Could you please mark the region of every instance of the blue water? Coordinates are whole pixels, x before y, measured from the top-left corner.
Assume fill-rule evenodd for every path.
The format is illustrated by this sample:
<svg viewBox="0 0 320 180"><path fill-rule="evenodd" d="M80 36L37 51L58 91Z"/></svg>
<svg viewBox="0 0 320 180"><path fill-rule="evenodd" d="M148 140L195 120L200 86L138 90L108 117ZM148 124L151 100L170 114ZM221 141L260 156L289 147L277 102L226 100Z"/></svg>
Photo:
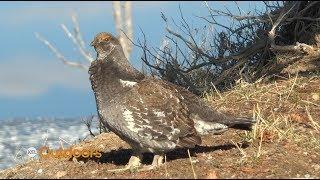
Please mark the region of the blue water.
<svg viewBox="0 0 320 180"><path fill-rule="evenodd" d="M84 123L82 118L42 118L37 118L32 119L26 118L17 118L5 120L0 120L1 125L0 128L0 169L4 169L13 166L17 164L22 163L31 158L27 153L27 149L31 147L37 149L46 144L48 146L52 149L58 148L61 146L60 143L63 142L63 146L66 147L70 145L78 142L81 140L90 138L89 132L86 125ZM93 119L92 130L96 135L99 131L97 127L98 123L98 119L96 117ZM83 117L86 118L91 118L89 117Z"/></svg>

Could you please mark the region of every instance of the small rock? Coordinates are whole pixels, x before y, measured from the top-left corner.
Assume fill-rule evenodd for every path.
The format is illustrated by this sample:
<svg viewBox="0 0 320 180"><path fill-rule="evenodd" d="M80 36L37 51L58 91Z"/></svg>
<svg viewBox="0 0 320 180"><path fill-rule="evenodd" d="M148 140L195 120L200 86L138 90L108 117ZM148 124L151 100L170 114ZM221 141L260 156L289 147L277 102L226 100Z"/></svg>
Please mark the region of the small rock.
<svg viewBox="0 0 320 180"><path fill-rule="evenodd" d="M214 170L210 170L207 174L206 179L218 179L217 172Z"/></svg>
<svg viewBox="0 0 320 180"><path fill-rule="evenodd" d="M249 167L245 167L241 168L241 171L247 173L253 173L255 170L253 168Z"/></svg>
<svg viewBox="0 0 320 180"><path fill-rule="evenodd" d="M36 172L39 174L41 174L43 171L43 169L40 169Z"/></svg>
<svg viewBox="0 0 320 180"><path fill-rule="evenodd" d="M311 175L307 174L303 177L308 178L310 178L310 176Z"/></svg>
<svg viewBox="0 0 320 180"><path fill-rule="evenodd" d="M193 161L192 159L192 163L198 163L200 161L198 159L194 159Z"/></svg>
<svg viewBox="0 0 320 180"><path fill-rule="evenodd" d="M315 171L316 171L320 170L320 165L319 164L315 164L314 167Z"/></svg>
<svg viewBox="0 0 320 180"><path fill-rule="evenodd" d="M58 178L60 178L66 175L68 173L65 171L59 171L57 172L55 177Z"/></svg>
<svg viewBox="0 0 320 180"><path fill-rule="evenodd" d="M313 93L312 98L313 99L317 101L320 99L319 95L315 93Z"/></svg>

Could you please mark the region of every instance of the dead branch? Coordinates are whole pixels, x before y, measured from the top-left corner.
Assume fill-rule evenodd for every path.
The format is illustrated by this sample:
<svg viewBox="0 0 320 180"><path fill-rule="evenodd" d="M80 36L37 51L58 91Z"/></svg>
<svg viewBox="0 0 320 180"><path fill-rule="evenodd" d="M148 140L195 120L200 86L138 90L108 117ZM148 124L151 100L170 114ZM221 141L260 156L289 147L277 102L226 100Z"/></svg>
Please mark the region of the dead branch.
<svg viewBox="0 0 320 180"><path fill-rule="evenodd" d="M129 1L125 1L124 5L125 17L125 23L126 27L125 28L125 32L127 32L128 38L126 41L127 46L128 54L131 54L133 44L132 46L132 44L128 39L132 39L133 39L133 35L132 18L132 14L131 9L132 5L130 4L133 2Z"/></svg>
<svg viewBox="0 0 320 180"><path fill-rule="evenodd" d="M89 64L94 60L90 53L85 48L85 44L83 40L82 36L80 32L80 28L78 23L76 14L75 13L72 15L72 19L74 26L74 34L71 33L67 27L63 24L61 24L61 27L67 36L73 43L77 48L79 52L83 57ZM66 59L48 40L41 36L37 33L35 33L37 39L41 41L43 43L54 53L56 57L62 61L65 64L69 66L80 68L88 71L89 65L84 64L76 62L72 62L72 61Z"/></svg>
<svg viewBox="0 0 320 180"><path fill-rule="evenodd" d="M271 44L270 42L271 48L275 49L280 48L282 47L277 47L277 45L275 43L275 31L278 26L284 18L290 11L291 9L292 11L293 6L288 10L287 10L284 8L281 12L278 18L274 24L273 25L270 31L269 32L269 37ZM272 23L272 18L271 21Z"/></svg>
<svg viewBox="0 0 320 180"><path fill-rule="evenodd" d="M93 114L92 116L91 116L87 118L81 118L83 123L86 125L89 132L92 137L93 137L97 136L93 133L91 127L92 129L92 123L94 116Z"/></svg>
<svg viewBox="0 0 320 180"><path fill-rule="evenodd" d="M90 53L90 51L85 48L85 43L82 37L79 24L78 22L76 13L73 13L71 17L73 24L73 33L68 29L66 25L61 24L62 31L63 30L67 36L73 43L77 48L79 52L87 63L86 64L75 62L70 61L65 58L47 39L41 36L37 33L35 33L37 39L46 45L55 55L55 56L65 64L69 66L75 67L87 70L90 64L94 59ZM121 6L119 1L114 1L113 3L116 29L118 33L120 42L123 47L125 53L127 58L129 59L129 56L132 50L132 43L131 45L127 39L126 41L124 34L121 32L123 21L121 14ZM125 29L128 35L131 40L133 36L132 29L131 6L131 2L125 2L125 25L126 25Z"/></svg>
<svg viewBox="0 0 320 180"><path fill-rule="evenodd" d="M112 4L113 4L114 18L115 25L118 36L120 43L121 44L124 51L124 53L128 60L130 59L130 55L132 50L132 45L128 39L126 39L126 35L129 39L133 39L132 21L131 6L131 2L127 1L124 4L124 12L122 13L121 2L119 1L113 1ZM121 14L124 14L124 18L123 15Z"/></svg>
<svg viewBox="0 0 320 180"><path fill-rule="evenodd" d="M274 24L269 32L269 36L271 48L271 50L276 51L293 51L298 53L302 53L309 54L313 53L318 49L316 49L309 45L308 44L296 42L296 45L292 45L282 46L276 45L275 40L275 31L276 29L282 21L286 21L285 20L286 15L290 13L290 12L296 4L293 4L288 11L285 7L280 14L280 15ZM305 11L305 9L311 8L310 7L310 5L314 5L316 3L314 2L307 7L298 14L300 14ZM295 17L295 19L304 19L306 18L301 18Z"/></svg>
<svg viewBox="0 0 320 180"><path fill-rule="evenodd" d="M61 24L61 28L63 29L66 34L78 48L79 51L82 56L90 63L94 60L93 59L89 53L85 51L84 47L80 44L82 44L82 40L80 39L79 39L79 36L77 36L75 37L73 34L71 34L67 27L63 24ZM77 37L78 37L77 39L76 37Z"/></svg>
<svg viewBox="0 0 320 180"><path fill-rule="evenodd" d="M35 33L36 38L40 40L43 43L55 54L57 58L63 62L65 64L69 66L80 68L86 70L88 70L88 66L84 65L80 63L73 62L69 60L66 59L52 44L47 40L41 36L37 33Z"/></svg>
<svg viewBox="0 0 320 180"><path fill-rule="evenodd" d="M92 56L88 50L86 50L85 45L85 43L82 37L81 30L80 32L80 27L78 21L77 14L75 13L73 13L71 17L72 17L72 21L74 25L74 29L75 39L76 39L78 43L77 43L79 47L79 51L80 49L82 53L86 60L90 63L94 60Z"/></svg>
<svg viewBox="0 0 320 180"><path fill-rule="evenodd" d="M128 57L128 54L126 44L126 40L124 39L122 34L123 34L121 30L123 29L123 25L122 22L123 22L122 18L121 5L120 1L112 1L113 6L114 18L115 25L119 40L122 47L124 51L125 56Z"/></svg>

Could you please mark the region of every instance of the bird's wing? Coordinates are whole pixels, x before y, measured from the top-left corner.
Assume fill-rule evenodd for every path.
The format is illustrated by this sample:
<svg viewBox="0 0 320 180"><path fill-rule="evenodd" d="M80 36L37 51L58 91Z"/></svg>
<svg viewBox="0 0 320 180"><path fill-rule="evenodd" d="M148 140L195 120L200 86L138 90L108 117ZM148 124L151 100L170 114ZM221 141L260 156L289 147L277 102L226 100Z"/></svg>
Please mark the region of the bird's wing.
<svg viewBox="0 0 320 180"><path fill-rule="evenodd" d="M183 103L181 99L168 89L162 86L163 85L158 83L152 78L146 78L133 87L128 94L128 97L132 92L132 97L125 98L126 100L126 109L123 114L124 114L128 126L140 136L149 140L149 143L155 143L154 147L164 148L167 147L169 148L174 146L183 147L193 147L197 144L201 144L201 139L198 135L194 127L194 123L192 119L190 119L190 114L186 104Z"/></svg>
<svg viewBox="0 0 320 180"><path fill-rule="evenodd" d="M199 97L182 87L176 85L172 83L163 81L161 80L157 80L157 82L167 89L169 89L176 94L175 95L175 96L179 96L182 100L182 102L186 105L189 110L191 114L196 116L202 120L205 121L217 123L228 125L230 127L238 129L250 129L255 120L251 118L248 118L244 117L238 118L219 112L211 107Z"/></svg>

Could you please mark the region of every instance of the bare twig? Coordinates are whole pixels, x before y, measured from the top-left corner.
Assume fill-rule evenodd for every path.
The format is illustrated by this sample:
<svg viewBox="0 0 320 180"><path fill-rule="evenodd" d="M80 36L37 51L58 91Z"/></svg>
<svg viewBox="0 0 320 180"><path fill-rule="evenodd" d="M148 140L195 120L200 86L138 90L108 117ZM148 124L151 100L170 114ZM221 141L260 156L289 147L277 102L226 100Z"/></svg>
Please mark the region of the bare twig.
<svg viewBox="0 0 320 180"><path fill-rule="evenodd" d="M72 19L74 26L75 40L76 38L77 43L80 53L84 56L86 60L90 63L93 61L93 58L91 54L89 53L91 52L86 51L85 46L85 42L84 42L81 34L80 27L78 22L76 13L75 12L72 16Z"/></svg>
<svg viewBox="0 0 320 180"><path fill-rule="evenodd" d="M263 139L264 129L260 131L260 138L258 150L256 157L259 158L261 154L262 141Z"/></svg>
<svg viewBox="0 0 320 180"><path fill-rule="evenodd" d="M81 40L78 41L76 37L72 34L71 33L68 29L64 24L61 24L61 28L63 29L66 34L78 48L79 51L84 58L90 63L94 60L93 59L90 54L89 54L86 52L85 51L81 44Z"/></svg>
<svg viewBox="0 0 320 180"><path fill-rule="evenodd" d="M165 174L167 178L169 175L168 171L167 170L167 162L166 158L167 160L166 155L164 155L164 159L165 163L164 161Z"/></svg>
<svg viewBox="0 0 320 180"><path fill-rule="evenodd" d="M82 37L79 24L77 18L78 20L77 15L76 13L73 13L71 17L72 19L72 21L74 25L74 30L75 36L79 43L82 48L85 49L85 44Z"/></svg>
<svg viewBox="0 0 320 180"><path fill-rule="evenodd" d="M305 107L306 111L309 119L311 122L314 128L317 132L320 132L320 125L315 121L313 119L306 105Z"/></svg>
<svg viewBox="0 0 320 180"><path fill-rule="evenodd" d="M130 40L128 40L133 38L132 22L131 7L131 2L127 1L124 4L124 17L123 19L121 7L121 2L119 1L113 1L114 20L115 22L116 29L120 43L123 49L124 53L128 60L130 59L130 54L132 50L132 44L130 44ZM129 38L127 39L125 38L126 35ZM123 31L124 29L125 31L125 32Z"/></svg>
<svg viewBox="0 0 320 180"><path fill-rule="evenodd" d="M76 63L68 60L53 46L50 42L41 36L37 33L35 33L36 38L40 40L43 43L55 54L57 58L63 62L65 64L69 66L80 68L86 70L88 70L88 66L84 65L80 63Z"/></svg>
<svg viewBox="0 0 320 180"><path fill-rule="evenodd" d="M290 88L289 92L287 96L284 101L287 101L290 96L295 85L298 77L298 74L296 74L294 81L291 87Z"/></svg>
<svg viewBox="0 0 320 180"><path fill-rule="evenodd" d="M248 156L247 155L243 149L239 147L239 145L233 141L231 139L231 141L237 148L243 156L244 158Z"/></svg>
<svg viewBox="0 0 320 180"><path fill-rule="evenodd" d="M128 35L129 40L130 39L133 39L133 35L132 20L131 3L133 2L129 1L125 1L124 5L125 17L125 21L126 27L125 29ZM127 38L126 41L126 42L128 53L129 54L130 54L132 50L132 43L129 42Z"/></svg>
<svg viewBox="0 0 320 180"><path fill-rule="evenodd" d="M95 137L95 134L93 133L91 129L92 123L94 116L93 114L92 116L91 116L88 118L83 118L82 120L84 124L85 122L85 126L86 125L89 132L91 136Z"/></svg>
<svg viewBox="0 0 320 180"><path fill-rule="evenodd" d="M114 1L112 2L113 6L113 11L114 17L115 27L118 34L120 37L120 33L122 28L122 22L121 9L121 5L120 1Z"/></svg>
<svg viewBox="0 0 320 180"><path fill-rule="evenodd" d="M194 169L192 160L189 149L187 150L190 162L193 174L194 179L197 179L197 176Z"/></svg>

